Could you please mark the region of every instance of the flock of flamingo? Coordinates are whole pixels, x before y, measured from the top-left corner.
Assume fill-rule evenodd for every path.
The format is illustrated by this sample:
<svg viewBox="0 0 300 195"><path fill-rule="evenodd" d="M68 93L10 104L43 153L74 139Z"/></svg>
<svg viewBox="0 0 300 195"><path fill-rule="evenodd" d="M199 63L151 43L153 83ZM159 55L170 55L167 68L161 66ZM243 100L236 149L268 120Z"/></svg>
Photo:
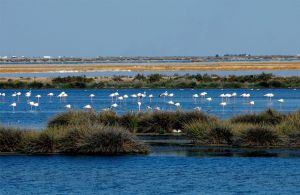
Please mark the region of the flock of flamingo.
<svg viewBox="0 0 300 195"><path fill-rule="evenodd" d="M152 102L154 95L152 94L147 95L146 92L128 95L127 94L121 95L118 91L113 93L109 94L112 104L108 107L102 110L111 110L115 109L124 101L129 98L136 99L138 111L142 111L141 110L142 103L144 98L149 98L149 102ZM32 94L31 90L24 94L27 101L28 106L30 107L30 111L36 110L40 105L40 99L43 97L39 94L38 94L32 98ZM160 94L155 98L163 98L164 101L170 109L173 105L179 110L181 106L180 102L175 102L171 99L175 96L174 93L170 93L166 91ZM223 112L225 106L227 106L229 102L235 103L235 100L238 96L238 94L234 92L235 93L223 93L218 96L222 101L218 104L223 107ZM193 102L197 102L197 99L205 100L210 104L211 101L213 101L213 98L209 97L207 92L203 92L192 94ZM12 108L13 113L16 108L22 94L21 92L15 92L11 94L11 95L13 101L10 105ZM242 93L239 97L243 98L248 105L252 108L255 104L256 101L250 100L251 95L248 93ZM69 95L65 92L61 92L56 96L60 102L65 102ZM270 103L275 95L272 93L268 93L264 95ZM161 108L157 106L153 108L150 106L146 106L146 110L161 110ZM92 104L87 104L82 108L88 110L93 109ZM6 93L0 93L0 96L3 102L5 101ZM50 100L55 97L54 93L48 93L47 95ZM89 97L90 101L93 102L93 99L97 96L94 94L90 94ZM63 106L67 109L72 109L72 104L67 104ZM279 102L280 106L286 101L283 99L278 99L277 102ZM201 107L198 106L193 109L201 111ZM35 99L35 101L32 100Z"/></svg>

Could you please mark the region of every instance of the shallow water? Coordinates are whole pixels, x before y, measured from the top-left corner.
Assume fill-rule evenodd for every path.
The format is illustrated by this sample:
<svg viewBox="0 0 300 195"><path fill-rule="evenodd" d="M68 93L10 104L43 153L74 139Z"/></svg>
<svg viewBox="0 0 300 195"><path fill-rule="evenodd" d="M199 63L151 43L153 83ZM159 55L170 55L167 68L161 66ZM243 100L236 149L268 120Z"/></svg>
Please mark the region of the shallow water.
<svg viewBox="0 0 300 195"><path fill-rule="evenodd" d="M16 77L43 77L52 78L56 77L79 76L96 77L105 76L116 76L114 75L130 76L132 77L138 74L141 74L148 75L157 73L168 76L179 75L184 75L188 74L192 75L199 74L206 74L211 75L213 74L221 76L238 75L236 76L247 75L254 75L263 73L271 73L277 76L299 76L300 74L300 70L249 70L231 71L227 71L221 70L223 71L161 71L157 72L153 71L104 71L82 72L56 72L34 73L0 73L0 77L11 77L9 78Z"/></svg>
<svg viewBox="0 0 300 195"><path fill-rule="evenodd" d="M159 149L161 152L155 152L147 156L127 156L107 157L85 156L0 156L0 176L1 194L50 194L54 193L65 194L155 194L261 194L300 194L300 163L299 158L287 156L288 157L228 157L221 155L206 155L207 152L198 153L187 151L184 155L182 152L170 149L166 151Z"/></svg>
<svg viewBox="0 0 300 195"><path fill-rule="evenodd" d="M291 112L300 109L300 90L288 89L267 89L263 90L235 89L226 90L214 89L205 90L179 89L168 89L168 93L174 93L174 97L158 98L158 94L165 92L165 89L122 89L117 91L121 95L127 94L128 95L146 92L147 95L151 94L155 95L151 103L148 97L142 100L141 110L145 112L147 106L155 107L158 106L163 110L176 110L176 106L170 106L166 103L171 100L181 104L180 110L190 111L197 107L201 107L202 111L219 117L225 119L235 115L262 111L268 108L272 108L285 113ZM3 100L0 96L0 123L3 125L11 125L15 126L36 128L45 127L48 120L58 113L66 111L64 107L67 104L71 104L74 109L82 109L84 105L90 104L94 109L98 111L104 108L110 107L113 102L109 95L117 90L110 89L88 90L64 90L69 95L66 100L61 100L56 97L63 90L44 89L42 90L32 90L32 94L31 101L38 101L35 97L38 93L42 96L40 100L40 106L36 109L31 110L24 95L26 91L20 90L22 94L19 99L11 97L11 94L18 90L0 90L0 93L6 93L6 96ZM138 111L137 99L129 97L126 101L117 101L118 107L114 110L120 114L130 111ZM235 92L239 95L235 99L231 98L228 103L224 108L218 104L223 100L218 96L222 93L232 93ZM203 92L204 90L208 93L205 97L212 97L212 102L208 102L205 98L197 98L196 101L192 98L192 94ZM268 93L274 93L274 98L270 101L262 95ZM252 96L248 99L239 97L243 93L250 93ZM17 106L14 112L11 106L11 102L16 102ZM47 95L50 91L56 95L50 99ZM277 100L283 98L286 103L280 104ZM96 94L92 101L89 97L91 93ZM256 101L254 106L249 105L250 100Z"/></svg>

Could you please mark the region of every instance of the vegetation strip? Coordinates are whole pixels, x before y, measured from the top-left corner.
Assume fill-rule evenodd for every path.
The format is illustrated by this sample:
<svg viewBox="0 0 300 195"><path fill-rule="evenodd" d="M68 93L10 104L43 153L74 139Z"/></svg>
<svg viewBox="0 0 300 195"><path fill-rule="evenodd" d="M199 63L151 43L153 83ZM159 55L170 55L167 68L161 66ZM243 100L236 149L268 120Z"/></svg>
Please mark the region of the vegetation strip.
<svg viewBox="0 0 300 195"><path fill-rule="evenodd" d="M82 76L57 77L52 79L40 78L28 78L8 79L2 78L0 81L0 89L31 89L54 88L58 89L79 88L90 88L94 89L111 88L203 88L276 88L300 88L300 76L283 77L275 76L271 74L262 73L257 75L250 75L238 76L232 75L223 77L216 75L201 74L180 76L176 75L172 76L166 76L159 74L153 74L146 76L142 74L138 74L133 77L124 76L102 77L96 77L90 78Z"/></svg>
<svg viewBox="0 0 300 195"><path fill-rule="evenodd" d="M9 153L32 154L76 154L99 155L138 154L147 154L150 148L136 137L136 135L164 136L169 135L183 136L195 145L212 145L225 146L248 147L300 147L300 111L286 115L272 110L268 110L257 114L253 113L237 116L225 121L220 120L215 117L207 115L199 111L187 112L160 112L162 111L139 113L128 113L120 116L111 111L97 112L70 111L56 116L50 120L46 129L40 131L24 130L8 127L0 127L0 153L5 154Z"/></svg>

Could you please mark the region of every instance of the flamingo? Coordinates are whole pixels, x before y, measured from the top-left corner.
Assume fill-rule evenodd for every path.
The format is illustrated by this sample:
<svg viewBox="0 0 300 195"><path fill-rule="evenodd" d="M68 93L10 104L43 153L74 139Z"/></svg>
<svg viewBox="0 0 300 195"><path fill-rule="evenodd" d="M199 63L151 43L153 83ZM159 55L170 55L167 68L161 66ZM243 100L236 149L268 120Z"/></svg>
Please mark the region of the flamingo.
<svg viewBox="0 0 300 195"><path fill-rule="evenodd" d="M124 96L123 94L123 99L125 99L125 100L129 98L129 97L126 93Z"/></svg>
<svg viewBox="0 0 300 195"><path fill-rule="evenodd" d="M32 107L33 107L35 103L32 101L29 102L30 108L31 112L32 111Z"/></svg>
<svg viewBox="0 0 300 195"><path fill-rule="evenodd" d="M21 94L21 93L22 92L18 92L16 93L18 97L18 102Z"/></svg>
<svg viewBox="0 0 300 195"><path fill-rule="evenodd" d="M112 102L115 96L115 93L112 93L108 96L112 98Z"/></svg>
<svg viewBox="0 0 300 195"><path fill-rule="evenodd" d="M31 91L27 92L26 91L25 95L27 99L28 101L31 96Z"/></svg>
<svg viewBox="0 0 300 195"><path fill-rule="evenodd" d="M2 97L2 101L6 100L5 99L6 94L4 93L1 94L0 92L0 94Z"/></svg>
<svg viewBox="0 0 300 195"><path fill-rule="evenodd" d="M87 110L91 110L92 108L92 106L88 104L89 105L85 105L83 108Z"/></svg>
<svg viewBox="0 0 300 195"><path fill-rule="evenodd" d="M194 94L192 95L194 102L198 101L195 99L199 97L199 95L198 94Z"/></svg>
<svg viewBox="0 0 300 195"><path fill-rule="evenodd" d="M196 111L201 111L201 107L198 107L198 106L193 109Z"/></svg>
<svg viewBox="0 0 300 195"><path fill-rule="evenodd" d="M205 98L205 97L207 94L207 92L204 92L200 93L200 96L204 98Z"/></svg>
<svg viewBox="0 0 300 195"><path fill-rule="evenodd" d="M15 110L16 105L17 106L16 102L13 103L9 105L13 108L13 113Z"/></svg>
<svg viewBox="0 0 300 195"><path fill-rule="evenodd" d="M157 106L157 107L154 108L155 111L160 111L161 109L161 108Z"/></svg>
<svg viewBox="0 0 300 195"><path fill-rule="evenodd" d="M38 106L39 108L39 103L34 103L33 106L35 107L35 111Z"/></svg>
<svg viewBox="0 0 300 195"><path fill-rule="evenodd" d="M235 104L235 99L237 95L237 93L235 92L230 95L233 97L233 101Z"/></svg>
<svg viewBox="0 0 300 195"><path fill-rule="evenodd" d="M69 104L68 104L64 106L66 109L71 109L71 105Z"/></svg>
<svg viewBox="0 0 300 195"><path fill-rule="evenodd" d="M221 99L222 97L222 102L225 100L223 99L227 96L224 94L220 94Z"/></svg>
<svg viewBox="0 0 300 195"><path fill-rule="evenodd" d="M14 92L11 96L15 99L16 95L17 96L16 92Z"/></svg>
<svg viewBox="0 0 300 195"><path fill-rule="evenodd" d="M223 107L223 113L224 111L224 107L228 104L225 102L221 102L220 105L221 106Z"/></svg>
<svg viewBox="0 0 300 195"><path fill-rule="evenodd" d="M53 93L48 93L47 96L48 96L50 100L51 102L51 100L54 95Z"/></svg>
<svg viewBox="0 0 300 195"><path fill-rule="evenodd" d="M264 95L265 97L269 98L270 103L272 101L272 97L274 97L274 94L272 93L268 93Z"/></svg>
<svg viewBox="0 0 300 195"><path fill-rule="evenodd" d="M151 94L147 97L149 97L149 101L152 102L153 96L153 94Z"/></svg>
<svg viewBox="0 0 300 195"><path fill-rule="evenodd" d="M285 102L284 99L278 99L280 100L276 100L279 102L280 106L280 110L281 110L283 102L284 103Z"/></svg>
<svg viewBox="0 0 300 195"><path fill-rule="evenodd" d="M178 101L177 103L173 104L175 105L177 110L179 110L179 109L181 105Z"/></svg>
<svg viewBox="0 0 300 195"><path fill-rule="evenodd" d="M141 109L141 104L143 104L139 101L137 102L138 106L138 110L140 113Z"/></svg>
<svg viewBox="0 0 300 195"><path fill-rule="evenodd" d="M90 94L89 96L91 101L93 101L93 98L96 96L94 94Z"/></svg>
<svg viewBox="0 0 300 195"><path fill-rule="evenodd" d="M255 104L255 102L254 101L250 101L249 104L251 108L251 112L252 112L252 108Z"/></svg>
<svg viewBox="0 0 300 195"><path fill-rule="evenodd" d="M117 108L119 106L117 105L119 104L115 103L111 105L112 110L113 108Z"/></svg>
<svg viewBox="0 0 300 195"><path fill-rule="evenodd" d="M37 94L39 95L34 96L36 97L38 102L39 102L39 100L41 97L41 95Z"/></svg>
<svg viewBox="0 0 300 195"><path fill-rule="evenodd" d="M174 97L174 95L175 94L172 93L168 94L168 97Z"/></svg>

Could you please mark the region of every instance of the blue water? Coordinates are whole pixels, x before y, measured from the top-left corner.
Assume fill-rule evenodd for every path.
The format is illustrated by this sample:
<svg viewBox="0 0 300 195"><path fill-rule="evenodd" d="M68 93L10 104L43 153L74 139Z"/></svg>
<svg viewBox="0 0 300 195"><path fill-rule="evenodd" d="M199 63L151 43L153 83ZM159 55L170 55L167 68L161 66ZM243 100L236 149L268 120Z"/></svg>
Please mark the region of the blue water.
<svg viewBox="0 0 300 195"><path fill-rule="evenodd" d="M168 76L173 76L174 74L179 75L184 75L188 74L192 75L199 74L209 74L209 75L213 74L221 76L225 76L234 75L238 76L245 75L255 75L263 73L271 73L277 76L296 76L300 75L300 70L255 70L227 71L221 70L223 71L161 71L157 72L153 71L104 71L82 72L66 72L62 73L58 72L33 73L0 73L0 77L41 77L52 78L56 77L79 76L96 77L105 76L113 76L115 75L130 76L132 77L138 74L141 74L148 75L157 73Z"/></svg>
<svg viewBox="0 0 300 195"><path fill-rule="evenodd" d="M122 89L117 92L121 95L127 94L128 95L146 92L147 95L151 94L155 95L151 103L148 97L142 99L141 111L146 111L147 106L155 107L159 106L163 110L176 110L176 106L170 106L166 103L171 100L181 104L180 110L190 111L197 107L201 107L202 111L219 117L225 119L233 116L239 114L262 111L268 108L272 108L284 113L295 111L300 109L300 89L264 89L259 90L241 89L227 89L223 90L219 89L200 90L184 89L168 89L168 93L174 93L174 97L158 98L158 95L167 90L163 89ZM64 107L67 104L71 104L74 109L83 109L83 106L90 104L94 109L98 111L111 106L115 102L119 105L115 110L117 113L122 114L131 111L138 111L137 99L129 97L126 101L113 101L108 95L116 91L109 89L91 90L64 90L68 95L67 99L61 101L56 97L62 90L45 89L43 90L32 90L32 96L30 100L37 102L36 95L39 94L42 96L40 100L40 106L36 109L31 110L24 95L26 91L22 90L0 90L0 93L6 93L6 96L3 100L0 96L0 123L3 125L10 125L24 127L36 128L45 127L48 120L58 113L67 111ZM219 96L222 93L232 93L236 92L238 96L227 101L227 106L223 107L219 105L222 100ZM211 97L213 101L209 102L203 98L199 98L195 101L192 97L193 94L198 94L204 91L208 93L205 97ZM23 92L19 99L11 97L11 94L17 91ZM274 93L274 98L270 101L262 95L268 93ZM243 93L250 93L251 97L248 99L239 97ZM55 96L51 99L46 95L51 91ZM14 111L10 105L14 102L18 103ZM91 101L89 97L91 93L95 94L95 98ZM280 104L277 100L283 98L286 103ZM249 103L251 100L255 101L255 105L250 107Z"/></svg>
<svg viewBox="0 0 300 195"><path fill-rule="evenodd" d="M284 158L280 157L217 157L209 156L203 157L172 155L165 155L153 153L149 156L130 156L108 157L84 156L0 156L0 190L1 194L112 194L300 194L300 162L299 158L288 157Z"/></svg>

